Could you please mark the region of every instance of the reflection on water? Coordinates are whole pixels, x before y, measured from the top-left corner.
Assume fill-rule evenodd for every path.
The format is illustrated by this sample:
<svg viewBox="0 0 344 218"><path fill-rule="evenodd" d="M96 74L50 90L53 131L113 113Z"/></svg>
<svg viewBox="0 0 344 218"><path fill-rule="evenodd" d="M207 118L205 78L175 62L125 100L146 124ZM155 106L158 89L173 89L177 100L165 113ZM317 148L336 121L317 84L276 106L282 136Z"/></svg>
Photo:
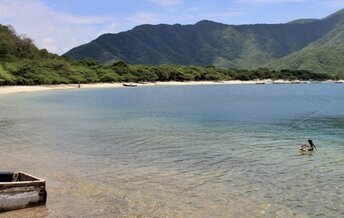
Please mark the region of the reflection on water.
<svg viewBox="0 0 344 218"><path fill-rule="evenodd" d="M220 86L166 87L67 91L0 97L0 138L1 168L26 171L46 179L48 183L48 206L5 213L0 216L73 217L290 217L344 217L344 161L343 136L344 122L343 99L344 89L339 85L318 85L272 86ZM319 150L309 155L301 155L298 148L311 137Z"/></svg>

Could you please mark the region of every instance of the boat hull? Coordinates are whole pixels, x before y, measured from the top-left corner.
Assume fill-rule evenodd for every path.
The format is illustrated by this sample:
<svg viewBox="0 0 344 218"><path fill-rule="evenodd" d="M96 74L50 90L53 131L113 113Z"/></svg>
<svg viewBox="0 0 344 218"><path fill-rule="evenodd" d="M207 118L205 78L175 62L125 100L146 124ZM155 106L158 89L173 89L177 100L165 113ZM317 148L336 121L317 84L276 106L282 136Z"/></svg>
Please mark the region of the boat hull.
<svg viewBox="0 0 344 218"><path fill-rule="evenodd" d="M127 83L123 83L123 86L128 87L137 87L137 84Z"/></svg>
<svg viewBox="0 0 344 218"><path fill-rule="evenodd" d="M0 212L3 212L37 206L45 205L47 200L47 196L46 185L45 181L27 174L23 173L18 173L18 179L11 182L0 182Z"/></svg>

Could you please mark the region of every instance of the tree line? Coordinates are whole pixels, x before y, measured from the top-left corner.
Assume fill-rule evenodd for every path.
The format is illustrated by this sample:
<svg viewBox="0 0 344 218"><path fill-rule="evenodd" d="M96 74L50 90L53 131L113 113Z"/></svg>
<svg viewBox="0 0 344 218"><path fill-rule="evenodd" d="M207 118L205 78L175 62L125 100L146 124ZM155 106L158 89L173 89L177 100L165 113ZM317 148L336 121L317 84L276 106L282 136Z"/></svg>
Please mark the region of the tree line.
<svg viewBox="0 0 344 218"><path fill-rule="evenodd" d="M139 65L130 65L123 61L116 62L111 65L103 65L93 60L85 60L72 62L59 57L45 61L39 60L23 60L20 62L14 62L1 63L0 68L0 85L31 85L54 84L85 83L89 83L134 82L178 81L211 81L234 80L261 80L265 79L280 80L312 80L321 81L330 79L334 79L331 75L314 73L304 70L270 70L265 68L261 68L253 70L247 70L218 68L214 66L201 67L197 66L186 66L164 65L157 66Z"/></svg>
<svg viewBox="0 0 344 218"><path fill-rule="evenodd" d="M247 70L223 68L212 66L203 67L195 66L161 65L157 66L141 65L135 65L129 64L124 61L118 61L112 64L105 65L90 59L75 61L50 53L45 49L39 49L34 45L33 41L24 36L19 36L11 26L4 26L0 25L0 85L32 85L57 84L110 82L145 82L168 81L210 81L233 80L249 80L268 79L277 80L281 79L286 80L322 80L335 79L333 76L326 74L313 73L305 70L270 70L265 68L261 68L253 70ZM343 77L343 75L337 77Z"/></svg>

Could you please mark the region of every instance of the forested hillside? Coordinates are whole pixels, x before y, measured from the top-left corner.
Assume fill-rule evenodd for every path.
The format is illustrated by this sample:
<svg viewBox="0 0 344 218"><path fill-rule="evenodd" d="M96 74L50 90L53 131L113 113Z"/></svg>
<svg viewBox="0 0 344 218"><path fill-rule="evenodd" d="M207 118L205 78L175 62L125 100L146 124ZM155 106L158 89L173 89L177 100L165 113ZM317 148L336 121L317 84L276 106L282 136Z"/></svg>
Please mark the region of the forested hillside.
<svg viewBox="0 0 344 218"><path fill-rule="evenodd" d="M284 79L293 80L298 79L307 80L311 79L316 80L332 79L330 75L312 73L308 71L298 70L297 71L287 70L272 71L264 68L260 68L253 70L242 70L227 68L219 68L212 66L205 67L193 66L162 65L158 66L138 65L130 65L123 61L118 61L109 65L104 65L96 61L90 59L86 59L78 61L72 61L51 53L44 49L38 49L30 39L22 36L18 36L12 27L4 26L0 25L0 85L27 85L81 83L112 82L140 82L144 81L148 82L161 81L190 81L213 80L213 81L238 79L243 80L266 79Z"/></svg>
<svg viewBox="0 0 344 218"><path fill-rule="evenodd" d="M105 34L87 44L75 48L66 53L65 56L76 60L87 58L96 60L102 63L112 63L118 60L125 60L130 63L137 64L157 65L164 64L191 65L203 66L212 65L223 67L253 69L264 65L270 67L294 69L311 70L321 73L329 73L333 75L341 70L341 66L344 61L339 57L344 55L341 49L337 48L332 52L333 46L344 44L344 38L339 36L342 32L344 25L344 12L340 11L323 19L302 19L283 24L228 25L207 21L198 22L194 25L144 25L136 27L129 31L116 34Z"/></svg>
<svg viewBox="0 0 344 218"><path fill-rule="evenodd" d="M13 28L11 27L0 25L0 84L4 85L23 84L29 85L30 84L52 84L72 82L74 77L77 77L77 73L74 70L74 68L71 63L67 61L63 58L51 53L44 49L40 50L36 47L30 39L22 36L18 36Z"/></svg>
<svg viewBox="0 0 344 218"><path fill-rule="evenodd" d="M342 10L328 18L329 19L335 18L340 20L339 25L333 30L328 34L319 40L315 41L305 48L291 54L276 61L274 61L266 65L266 67L277 69L294 69L296 70L305 69L309 70L313 72L322 72L337 76L338 77L344 77L344 14Z"/></svg>

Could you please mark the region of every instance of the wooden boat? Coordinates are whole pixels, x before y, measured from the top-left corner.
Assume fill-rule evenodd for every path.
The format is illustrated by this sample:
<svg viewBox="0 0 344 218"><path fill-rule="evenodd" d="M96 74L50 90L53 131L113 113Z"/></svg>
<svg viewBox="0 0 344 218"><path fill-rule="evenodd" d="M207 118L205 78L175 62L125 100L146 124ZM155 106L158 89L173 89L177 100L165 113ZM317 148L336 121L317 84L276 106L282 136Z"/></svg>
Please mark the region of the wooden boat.
<svg viewBox="0 0 344 218"><path fill-rule="evenodd" d="M123 86L130 87L137 87L137 84L129 83L123 83Z"/></svg>
<svg viewBox="0 0 344 218"><path fill-rule="evenodd" d="M0 212L2 212L19 209L43 205L45 205L47 200L46 182L43 180L26 173L22 172L0 172Z"/></svg>

